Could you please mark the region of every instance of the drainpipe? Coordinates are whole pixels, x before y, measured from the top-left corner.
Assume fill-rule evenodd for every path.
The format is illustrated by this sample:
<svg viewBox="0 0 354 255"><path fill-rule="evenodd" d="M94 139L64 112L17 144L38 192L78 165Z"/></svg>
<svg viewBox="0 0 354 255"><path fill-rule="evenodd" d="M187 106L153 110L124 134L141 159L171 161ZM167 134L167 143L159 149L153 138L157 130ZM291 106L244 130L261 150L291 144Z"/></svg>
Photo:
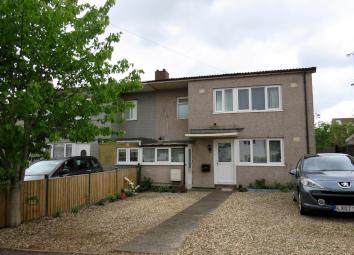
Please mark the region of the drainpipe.
<svg viewBox="0 0 354 255"><path fill-rule="evenodd" d="M184 168L183 172L184 170L183 177L183 183L185 190L186 188L186 181L185 183L186 175L186 147L185 145L183 146L184 150L184 154L183 152L184 157L183 159L184 165L183 169Z"/></svg>
<svg viewBox="0 0 354 255"><path fill-rule="evenodd" d="M306 72L303 73L303 77L304 95L305 113L305 119L306 137L306 149L308 155L310 153L309 142L308 120L308 109L307 92L307 87Z"/></svg>

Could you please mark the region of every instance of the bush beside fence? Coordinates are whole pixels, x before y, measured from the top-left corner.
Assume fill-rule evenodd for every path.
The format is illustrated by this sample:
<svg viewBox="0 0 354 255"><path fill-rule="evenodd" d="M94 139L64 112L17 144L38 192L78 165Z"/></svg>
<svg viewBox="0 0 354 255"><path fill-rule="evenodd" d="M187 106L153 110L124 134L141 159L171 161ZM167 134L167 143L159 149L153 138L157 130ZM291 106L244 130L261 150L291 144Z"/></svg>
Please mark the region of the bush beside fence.
<svg viewBox="0 0 354 255"><path fill-rule="evenodd" d="M131 169L122 169L76 176L70 176L66 177L24 182L21 189L21 209L22 221L37 219L46 216L52 216L60 212L64 212L76 207L94 203L110 195L120 193L121 189L126 188L128 184L124 181L124 177L127 177L136 184L136 168ZM7 204L5 192L0 193L0 227L6 226L6 206Z"/></svg>

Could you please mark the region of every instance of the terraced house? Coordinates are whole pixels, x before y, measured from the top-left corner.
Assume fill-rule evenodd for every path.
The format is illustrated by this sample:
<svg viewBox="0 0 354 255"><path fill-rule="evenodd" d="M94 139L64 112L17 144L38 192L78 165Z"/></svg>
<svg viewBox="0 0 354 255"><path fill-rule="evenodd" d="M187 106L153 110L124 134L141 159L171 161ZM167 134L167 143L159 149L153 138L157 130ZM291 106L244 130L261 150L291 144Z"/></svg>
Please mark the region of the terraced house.
<svg viewBox="0 0 354 255"><path fill-rule="evenodd" d="M106 165L141 165L142 175L152 178L155 183L163 183L182 182L187 188L198 187L214 187L228 185L247 185L255 180L264 178L269 182L286 182L290 180L289 170L304 153L315 153L312 86L312 73L316 73L316 67L306 68L265 71L177 78L170 78L166 70L156 71L154 80L144 82L144 86L141 91L124 95L124 99L133 102L135 107L127 110L125 114L126 122L123 126L114 126L126 130L125 137L121 137L113 144L101 144L99 151L101 162Z"/></svg>

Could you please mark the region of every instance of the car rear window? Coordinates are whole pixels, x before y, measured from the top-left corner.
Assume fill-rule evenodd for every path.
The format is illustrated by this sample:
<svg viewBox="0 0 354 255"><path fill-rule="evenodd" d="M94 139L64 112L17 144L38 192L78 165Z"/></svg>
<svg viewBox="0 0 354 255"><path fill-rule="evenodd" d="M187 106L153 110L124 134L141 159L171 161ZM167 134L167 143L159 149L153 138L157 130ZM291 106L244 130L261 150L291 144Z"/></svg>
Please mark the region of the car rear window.
<svg viewBox="0 0 354 255"><path fill-rule="evenodd" d="M332 171L336 170L353 171L354 169L354 161L352 157L344 155L340 155L336 156L317 156L308 158L304 160L304 168L303 166L304 171L324 171L328 170Z"/></svg>

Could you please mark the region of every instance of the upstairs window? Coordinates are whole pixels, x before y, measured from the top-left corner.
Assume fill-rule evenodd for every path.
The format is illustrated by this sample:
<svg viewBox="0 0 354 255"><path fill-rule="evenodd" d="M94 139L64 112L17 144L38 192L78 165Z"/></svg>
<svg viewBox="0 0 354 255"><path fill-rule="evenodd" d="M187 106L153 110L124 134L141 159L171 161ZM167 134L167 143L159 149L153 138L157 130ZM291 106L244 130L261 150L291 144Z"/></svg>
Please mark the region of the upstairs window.
<svg viewBox="0 0 354 255"><path fill-rule="evenodd" d="M281 99L280 86L258 86L260 87L244 88L237 88L215 89L214 92L214 112L217 113L239 112L268 111L281 110Z"/></svg>
<svg viewBox="0 0 354 255"><path fill-rule="evenodd" d="M137 100L130 100L132 101L127 101L133 104L135 106L125 109L125 111L124 116L126 120L130 121L131 120L137 120Z"/></svg>
<svg viewBox="0 0 354 255"><path fill-rule="evenodd" d="M187 119L188 117L189 110L188 107L188 98L186 97L178 97L177 100L177 119Z"/></svg>

